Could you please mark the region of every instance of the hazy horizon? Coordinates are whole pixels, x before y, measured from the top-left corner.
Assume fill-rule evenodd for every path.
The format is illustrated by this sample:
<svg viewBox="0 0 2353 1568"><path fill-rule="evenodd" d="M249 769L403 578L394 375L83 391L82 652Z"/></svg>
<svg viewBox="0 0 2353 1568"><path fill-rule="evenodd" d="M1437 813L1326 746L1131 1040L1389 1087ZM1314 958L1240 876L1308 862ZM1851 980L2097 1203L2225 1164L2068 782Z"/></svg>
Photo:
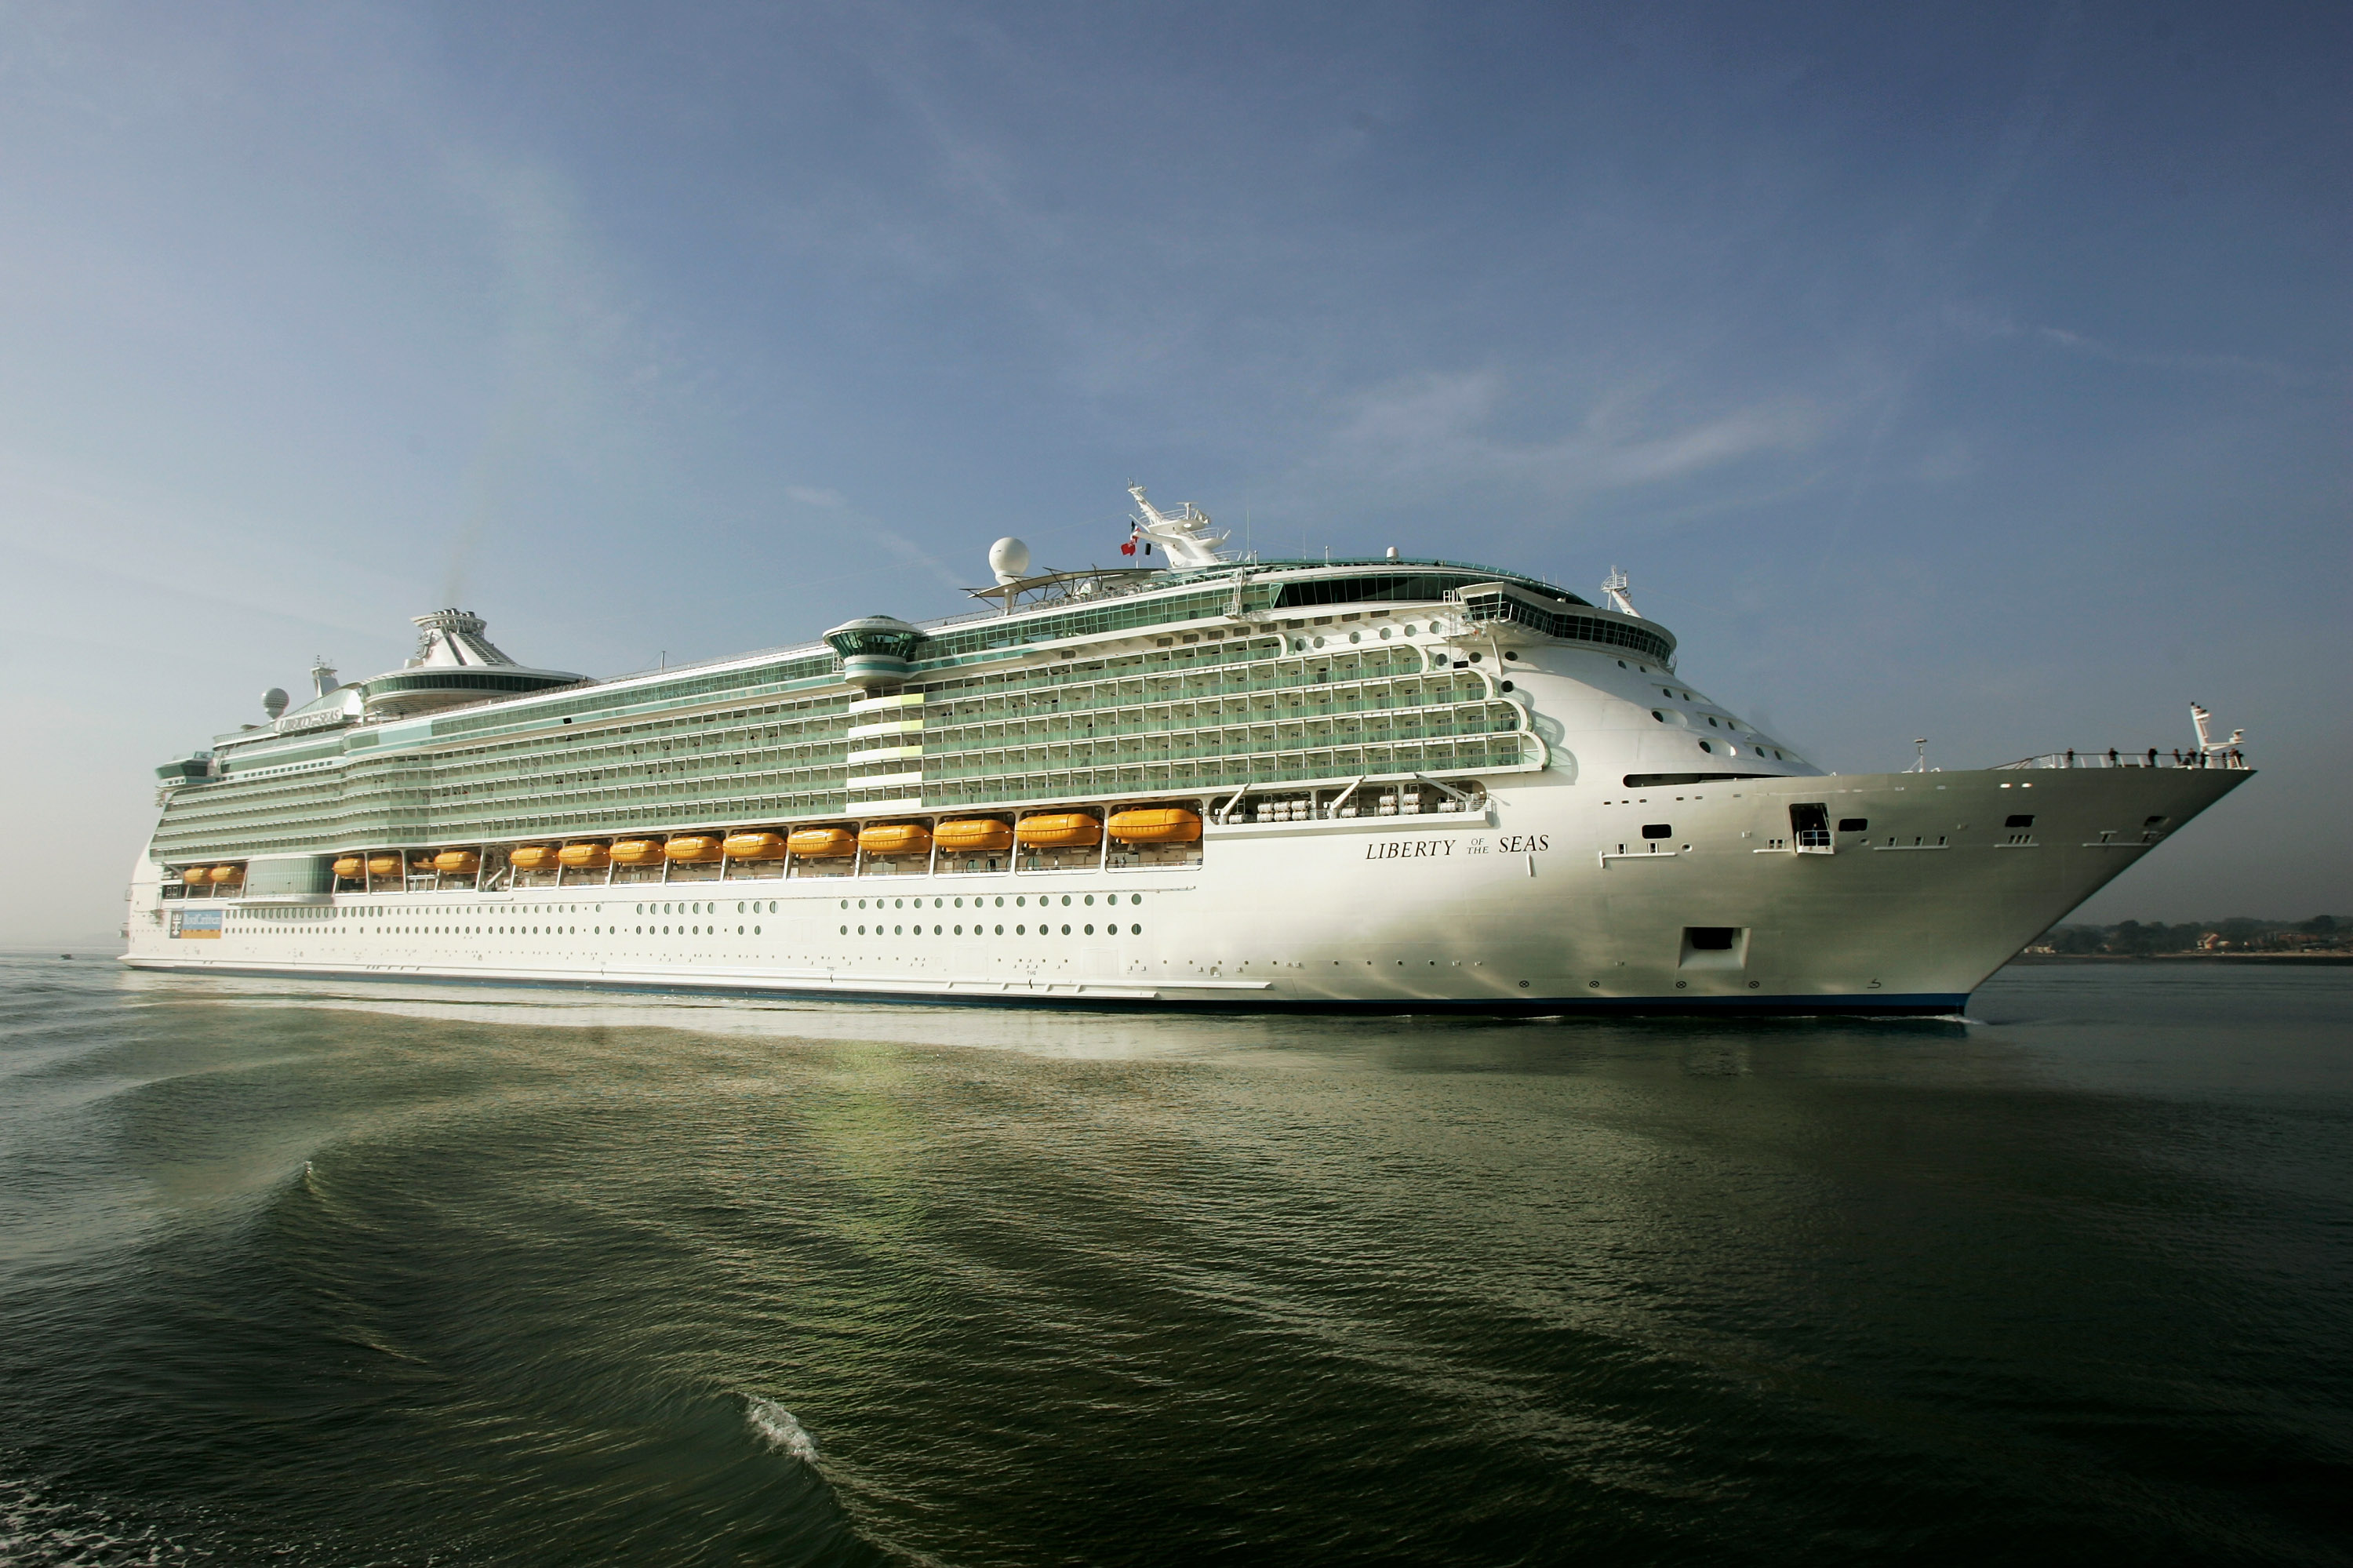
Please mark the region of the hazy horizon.
<svg viewBox="0 0 2353 1568"><path fill-rule="evenodd" d="M2246 735L2255 777L2070 919L2301 918L2353 908L2346 719L2348 15L2316 5L1704 6L923 6L239 5L174 11L104 4L0 11L0 539L17 594L5 682L17 879L0 944L61 947L118 926L124 874L153 824L153 766L260 715L265 686L302 694L314 653L360 679L408 655L413 614L461 604L520 662L603 675L800 641L855 613L958 614L995 536L1019 535L1043 565L1114 560L1131 479L1204 507L1263 553L1447 555L1541 575L1586 595L1621 565L1641 609L1678 635L1687 680L1842 773L1932 765L1977 768L2048 750L2186 746L2192 700Z"/></svg>

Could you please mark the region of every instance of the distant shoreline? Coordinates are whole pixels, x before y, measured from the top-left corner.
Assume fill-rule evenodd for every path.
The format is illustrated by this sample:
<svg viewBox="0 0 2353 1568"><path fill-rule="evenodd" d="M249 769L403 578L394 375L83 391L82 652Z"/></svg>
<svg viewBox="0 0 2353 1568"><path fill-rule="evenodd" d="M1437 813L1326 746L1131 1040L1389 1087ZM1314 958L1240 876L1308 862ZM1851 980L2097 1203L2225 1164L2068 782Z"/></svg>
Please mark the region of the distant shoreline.
<svg viewBox="0 0 2353 1568"><path fill-rule="evenodd" d="M2167 954L2021 954L2009 960L2009 965L2126 964L2168 963L2289 966L2353 966L2353 954L2256 953L2189 953Z"/></svg>

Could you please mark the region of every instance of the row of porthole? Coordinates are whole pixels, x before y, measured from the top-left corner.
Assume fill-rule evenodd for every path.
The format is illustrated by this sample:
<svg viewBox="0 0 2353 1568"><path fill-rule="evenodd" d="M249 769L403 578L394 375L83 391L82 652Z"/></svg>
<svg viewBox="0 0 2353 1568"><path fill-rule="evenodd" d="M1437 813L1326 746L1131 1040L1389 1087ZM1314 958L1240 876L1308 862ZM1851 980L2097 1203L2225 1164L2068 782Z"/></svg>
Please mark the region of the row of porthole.
<svg viewBox="0 0 2353 1568"><path fill-rule="evenodd" d="M962 896L950 900L934 896L931 904L934 908L965 907L965 901ZM907 907L907 900L902 898L886 901L879 896L872 900L872 907ZM1098 900L1094 894L1080 895L1080 903L1092 907ZM1040 895L1037 900L1038 906L1046 907L1053 902L1051 895ZM1121 895L1103 895L1103 902L1113 906L1119 905ZM1016 895L1013 901L1014 906L1022 907L1028 905L1027 895ZM1060 895L1060 906L1073 906L1073 895ZM1142 904L1142 895L1127 895L1130 904ZM970 900L976 909L984 906L984 898L976 896ZM995 906L1003 908L1008 901L1000 895L994 898ZM856 906L862 910L870 906L866 898L856 900ZM840 899L839 906L844 909L851 908L851 900ZM913 907L921 908L924 901L919 896L913 900Z"/></svg>
<svg viewBox="0 0 2353 1568"><path fill-rule="evenodd" d="M952 930L935 924L929 934L965 936L966 927L958 923ZM1006 935L1006 929L1001 923L987 929L976 924L972 927L972 935ZM1105 925L1103 934L1110 937L1121 934L1117 923ZM1091 936L1096 935L1096 926L1085 923L1078 934ZM1039 934L1045 937L1053 934L1053 927L1046 923L1040 923ZM893 925L888 935L908 935L904 926ZM1016 924L1012 934L1018 936L1027 935L1026 924ZM1128 927L1128 935L1140 936L1143 929L1139 923ZM1074 934L1071 924L1060 926L1060 934L1067 936ZM869 934L867 925L858 925L855 934L864 936ZM853 934L849 924L839 927L843 936ZM880 924L873 926L872 935L879 936L885 934ZM913 934L920 937L924 934L922 925L915 925Z"/></svg>
<svg viewBox="0 0 2353 1568"><path fill-rule="evenodd" d="M1757 747L1753 748L1761 755L1768 754L1778 760L1788 760L1778 749L1763 747ZM1710 754L1714 753L1715 747L1709 740L1703 739L1698 742L1700 749ZM1652 713L1655 721L1666 723L1665 715L1654 709ZM1737 756L1736 747L1727 746L1727 750ZM1712 718L1708 721L1713 726L1716 721Z"/></svg>
<svg viewBox="0 0 2353 1568"><path fill-rule="evenodd" d="M1311 646L1320 648L1325 646L1326 637L1318 634L1311 639L1293 639L1293 652L1304 652ZM1395 634L1396 628L1384 627L1377 630L1380 640L1388 640ZM1353 630L1348 633L1348 642L1356 643L1363 641L1362 630ZM1402 628L1405 634L1410 636L1416 633L1416 627L1410 623Z"/></svg>
<svg viewBox="0 0 2353 1568"><path fill-rule="evenodd" d="M649 904L638 904L634 911L638 915L665 915L679 912L674 903ZM719 906L716 902L698 901L689 903L683 912L691 915L718 914ZM762 900L737 901L736 910L738 914L761 913ZM779 909L777 901L766 901L765 907L766 913L776 913Z"/></svg>

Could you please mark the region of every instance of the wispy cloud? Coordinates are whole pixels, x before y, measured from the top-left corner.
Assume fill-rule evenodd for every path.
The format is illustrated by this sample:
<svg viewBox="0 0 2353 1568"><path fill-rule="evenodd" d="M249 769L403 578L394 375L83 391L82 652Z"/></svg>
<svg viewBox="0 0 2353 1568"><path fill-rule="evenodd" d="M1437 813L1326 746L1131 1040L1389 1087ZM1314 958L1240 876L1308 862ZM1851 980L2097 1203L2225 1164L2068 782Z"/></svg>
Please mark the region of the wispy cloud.
<svg viewBox="0 0 2353 1568"><path fill-rule="evenodd" d="M1358 395L1331 439L1327 461L1379 482L1429 488L1502 482L1553 496L1568 496L1666 483L1750 458L1801 450L1819 440L1829 421L1812 403L1794 396L1759 399L1725 411L1697 417L1660 409L1651 397L1630 392L1598 399L1573 429L1548 439L1514 440L1493 428L1509 413L1507 383L1499 372L1430 374Z"/></svg>

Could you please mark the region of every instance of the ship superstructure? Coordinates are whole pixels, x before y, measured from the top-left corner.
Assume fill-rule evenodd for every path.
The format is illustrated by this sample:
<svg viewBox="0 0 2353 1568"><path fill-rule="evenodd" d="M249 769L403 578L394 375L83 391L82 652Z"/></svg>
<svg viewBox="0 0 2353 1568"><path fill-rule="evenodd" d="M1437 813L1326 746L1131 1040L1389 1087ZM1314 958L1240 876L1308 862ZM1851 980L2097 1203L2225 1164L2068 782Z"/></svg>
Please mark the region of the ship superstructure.
<svg viewBox="0 0 2353 1568"><path fill-rule="evenodd" d="M1039 572L1017 540L997 542L983 614L926 624L866 615L801 646L604 681L514 664L469 611L419 617L420 652L399 672L345 684L322 664L303 708L269 693L269 718L163 768L163 818L132 879L129 962L147 967L470 979L951 1001L1558 1012L1584 1006L1947 1012L2022 945L2248 773L2235 741L2183 753L2067 752L1983 771L1831 777L1683 680L1672 633L1639 614L1614 567L1603 607L1530 576L1444 559L1232 560L1199 511L1161 512L1136 488L1135 538L1167 565Z"/></svg>

